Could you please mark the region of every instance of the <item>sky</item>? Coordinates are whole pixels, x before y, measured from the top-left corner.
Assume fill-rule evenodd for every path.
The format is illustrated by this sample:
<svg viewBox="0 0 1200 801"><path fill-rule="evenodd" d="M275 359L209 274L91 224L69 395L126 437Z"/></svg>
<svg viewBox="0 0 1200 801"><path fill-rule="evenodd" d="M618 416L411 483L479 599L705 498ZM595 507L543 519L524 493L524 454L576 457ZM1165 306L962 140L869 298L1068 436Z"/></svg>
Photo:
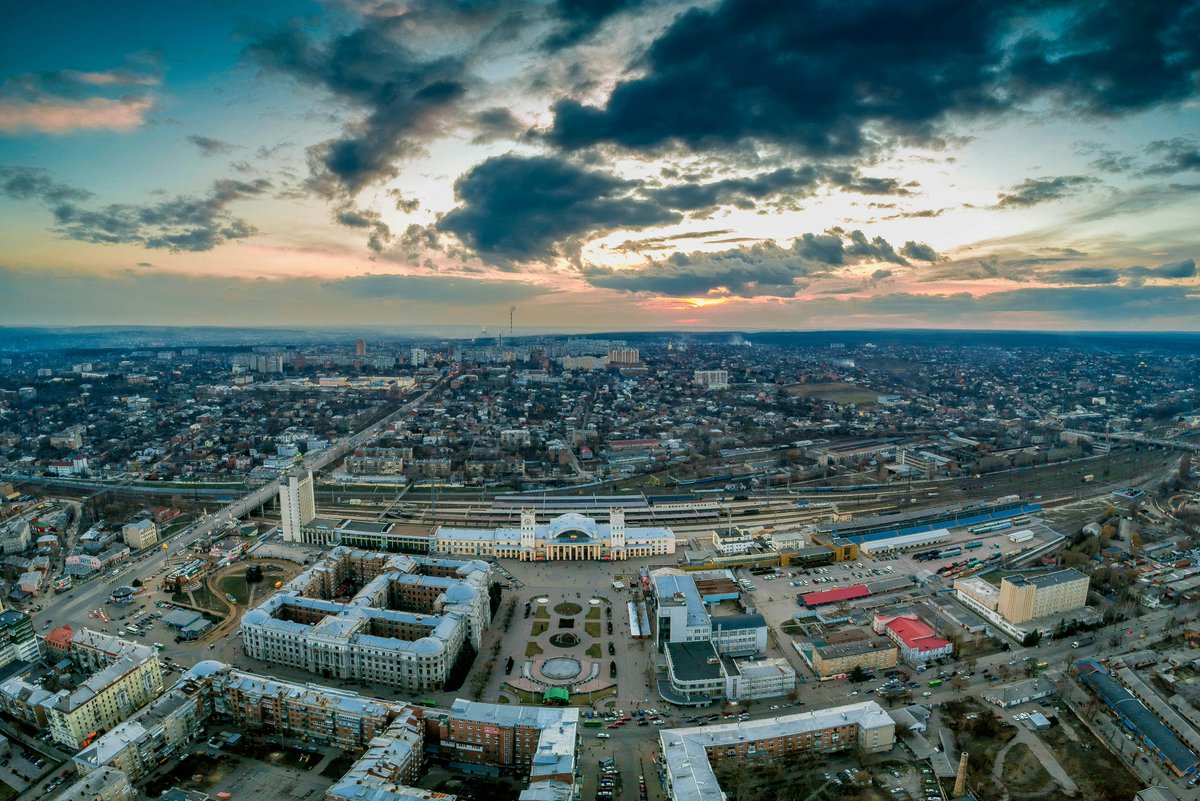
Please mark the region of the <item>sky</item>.
<svg viewBox="0 0 1200 801"><path fill-rule="evenodd" d="M89 2L12 4L0 29L0 325L163 325L464 326L531 331L943 328L1200 331L1200 0L1011 0L788 0L353 0Z"/></svg>

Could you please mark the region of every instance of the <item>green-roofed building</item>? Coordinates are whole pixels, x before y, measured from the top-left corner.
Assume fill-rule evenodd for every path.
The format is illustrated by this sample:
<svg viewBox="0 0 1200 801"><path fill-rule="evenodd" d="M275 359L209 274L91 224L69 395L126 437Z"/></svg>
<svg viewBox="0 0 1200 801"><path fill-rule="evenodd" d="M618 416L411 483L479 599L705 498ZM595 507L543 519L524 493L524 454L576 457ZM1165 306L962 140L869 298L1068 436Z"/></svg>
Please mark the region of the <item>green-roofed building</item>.
<svg viewBox="0 0 1200 801"><path fill-rule="evenodd" d="M569 703L570 695L566 689L561 687L551 687L544 692L542 704L549 704L566 705Z"/></svg>

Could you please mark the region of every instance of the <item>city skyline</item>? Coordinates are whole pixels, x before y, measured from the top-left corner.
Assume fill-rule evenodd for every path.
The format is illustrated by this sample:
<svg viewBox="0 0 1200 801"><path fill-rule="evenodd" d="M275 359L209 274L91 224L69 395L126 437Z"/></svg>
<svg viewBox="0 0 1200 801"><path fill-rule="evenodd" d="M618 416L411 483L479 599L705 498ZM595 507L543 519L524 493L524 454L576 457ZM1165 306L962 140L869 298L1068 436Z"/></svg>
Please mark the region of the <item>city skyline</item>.
<svg viewBox="0 0 1200 801"><path fill-rule="evenodd" d="M992 329L1200 331L1195 213L1200 165L1200 7L1194 1L1138 6L1116 2L841 4L813 3L525 0L392 3L334 0L326 3L213 4L174 8L125 3L120 13L87 3L15 9L0 39L0 317L6 325L457 326L507 331L511 306L524 330Z"/></svg>

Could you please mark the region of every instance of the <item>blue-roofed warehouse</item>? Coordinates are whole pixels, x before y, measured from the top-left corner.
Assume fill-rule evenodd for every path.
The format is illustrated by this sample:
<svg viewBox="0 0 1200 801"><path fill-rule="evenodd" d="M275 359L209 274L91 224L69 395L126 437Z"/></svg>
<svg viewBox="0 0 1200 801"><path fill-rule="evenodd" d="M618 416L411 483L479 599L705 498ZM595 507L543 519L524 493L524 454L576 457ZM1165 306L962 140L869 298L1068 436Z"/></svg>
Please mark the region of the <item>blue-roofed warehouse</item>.
<svg viewBox="0 0 1200 801"><path fill-rule="evenodd" d="M1135 733L1164 763L1179 776L1191 775L1200 764L1200 758L1181 741L1173 732L1138 699L1123 686L1102 666L1092 659L1075 662L1071 668L1093 692L1110 707L1125 726Z"/></svg>

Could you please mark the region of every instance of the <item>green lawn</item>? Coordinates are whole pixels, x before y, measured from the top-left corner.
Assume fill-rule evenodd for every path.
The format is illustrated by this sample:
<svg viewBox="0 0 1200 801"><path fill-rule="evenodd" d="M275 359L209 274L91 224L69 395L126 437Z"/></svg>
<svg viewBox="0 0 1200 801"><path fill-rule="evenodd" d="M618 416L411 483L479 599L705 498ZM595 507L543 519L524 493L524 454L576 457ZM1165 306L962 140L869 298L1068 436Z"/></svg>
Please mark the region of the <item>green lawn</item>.
<svg viewBox="0 0 1200 801"><path fill-rule="evenodd" d="M597 606L590 608L586 616L587 620L600 620L600 608Z"/></svg>
<svg viewBox="0 0 1200 801"><path fill-rule="evenodd" d="M601 634L600 623L596 622L587 622L585 625L585 632L590 636L598 638Z"/></svg>
<svg viewBox="0 0 1200 801"><path fill-rule="evenodd" d="M549 619L550 615L548 609L543 605L538 605L536 609L534 614L535 618L542 619Z"/></svg>
<svg viewBox="0 0 1200 801"><path fill-rule="evenodd" d="M592 658L597 659L602 656L602 650L599 643L594 643L585 651L586 655Z"/></svg>
<svg viewBox="0 0 1200 801"><path fill-rule="evenodd" d="M528 642L525 652L525 657L530 658L541 654L545 651L535 642Z"/></svg>
<svg viewBox="0 0 1200 801"><path fill-rule="evenodd" d="M538 621L532 625L532 635L537 636L542 634L547 631L549 626L548 622Z"/></svg>

